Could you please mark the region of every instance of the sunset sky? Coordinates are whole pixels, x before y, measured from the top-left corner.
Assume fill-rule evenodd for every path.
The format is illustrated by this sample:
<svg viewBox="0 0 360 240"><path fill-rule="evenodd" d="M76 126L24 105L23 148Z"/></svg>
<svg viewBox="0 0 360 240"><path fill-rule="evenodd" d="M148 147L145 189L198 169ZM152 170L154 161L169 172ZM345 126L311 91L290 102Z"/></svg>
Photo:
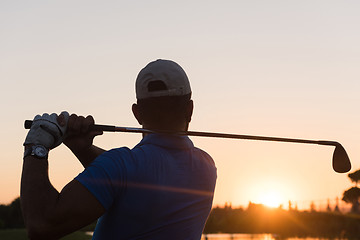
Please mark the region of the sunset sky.
<svg viewBox="0 0 360 240"><path fill-rule="evenodd" d="M279 1L256 0L246 1L184 1L154 0L122 1L46 1L2 0L0 4L0 102L1 134L0 203L7 204L19 195L19 190L23 150L22 144L27 132L23 127L24 120L46 112L60 112L64 110L81 115L93 115L97 123L139 127L131 112L131 105L135 100L134 84L137 73L149 62L159 58L175 60L184 68L191 82L195 107L190 130L338 141L344 146L352 162L352 171L360 168L360 150L358 140L360 136L360 30L360 0L337 1L329 0ZM346 174L334 173L331 164L334 147L298 144L191 137L195 145L207 151L215 160L219 172L214 201L215 206L230 202L235 206L247 206L248 202L264 202L267 197L286 206L289 200L298 204L299 208L308 208L311 202L326 204L327 199L333 200L353 185ZM82 170L82 166L64 145L50 152L50 178L54 186L59 190ZM95 144L106 149L124 146L133 147L141 138L140 134L107 133L95 139Z"/></svg>

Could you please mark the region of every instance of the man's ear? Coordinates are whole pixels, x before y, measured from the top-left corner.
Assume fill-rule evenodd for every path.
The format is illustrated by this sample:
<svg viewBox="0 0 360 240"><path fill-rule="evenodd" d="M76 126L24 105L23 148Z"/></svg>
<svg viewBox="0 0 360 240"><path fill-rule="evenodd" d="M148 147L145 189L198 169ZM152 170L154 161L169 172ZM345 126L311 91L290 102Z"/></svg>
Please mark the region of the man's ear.
<svg viewBox="0 0 360 240"><path fill-rule="evenodd" d="M193 111L193 107L194 107L192 99L191 101L190 99L186 110L186 119L188 123L190 122L192 117Z"/></svg>
<svg viewBox="0 0 360 240"><path fill-rule="evenodd" d="M134 115L134 116L137 120L140 125L142 125L142 120L141 113L139 109L139 106L138 105L134 103L132 106L132 111Z"/></svg>

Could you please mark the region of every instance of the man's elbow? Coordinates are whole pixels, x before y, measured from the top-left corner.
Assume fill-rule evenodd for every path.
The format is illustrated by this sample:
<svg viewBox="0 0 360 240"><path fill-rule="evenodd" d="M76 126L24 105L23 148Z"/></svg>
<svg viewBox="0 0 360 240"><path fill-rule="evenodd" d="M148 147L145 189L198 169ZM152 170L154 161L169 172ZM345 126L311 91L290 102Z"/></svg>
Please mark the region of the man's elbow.
<svg viewBox="0 0 360 240"><path fill-rule="evenodd" d="M33 240L46 240L58 239L62 236L59 236L56 232L54 227L49 225L50 224L44 224L37 222L33 222L28 224L27 223L26 227L28 239Z"/></svg>
<svg viewBox="0 0 360 240"><path fill-rule="evenodd" d="M38 231L37 229L28 228L27 231L27 235L28 239L33 240L52 239L47 235L48 234L44 234L46 233L42 231Z"/></svg>

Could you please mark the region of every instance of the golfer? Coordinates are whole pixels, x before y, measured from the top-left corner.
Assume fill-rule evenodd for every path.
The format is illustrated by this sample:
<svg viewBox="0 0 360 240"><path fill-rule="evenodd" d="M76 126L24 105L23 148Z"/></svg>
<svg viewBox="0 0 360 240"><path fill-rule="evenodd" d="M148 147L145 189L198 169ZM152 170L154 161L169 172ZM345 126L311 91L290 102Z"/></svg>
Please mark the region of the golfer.
<svg viewBox="0 0 360 240"><path fill-rule="evenodd" d="M211 208L216 180L216 168L213 160L207 153L195 147L187 136L177 136L169 134L145 134L140 142L132 149L122 147L106 151L93 145L93 138L103 132L90 130L95 121L92 116L83 117L63 112L59 116L55 113L36 116L24 142L25 149L21 185L21 202L26 228L30 239L57 239L81 228L98 219L93 239L123 239L186 240L200 239L205 224ZM193 109L190 84L185 71L176 63L169 60L155 60L141 70L136 79L136 93L137 103L132 105L132 112L137 120L144 128L169 132L186 131L191 120ZM48 162L49 152L62 143L65 144L81 162L85 169L62 189L60 193L51 185L48 174Z"/></svg>

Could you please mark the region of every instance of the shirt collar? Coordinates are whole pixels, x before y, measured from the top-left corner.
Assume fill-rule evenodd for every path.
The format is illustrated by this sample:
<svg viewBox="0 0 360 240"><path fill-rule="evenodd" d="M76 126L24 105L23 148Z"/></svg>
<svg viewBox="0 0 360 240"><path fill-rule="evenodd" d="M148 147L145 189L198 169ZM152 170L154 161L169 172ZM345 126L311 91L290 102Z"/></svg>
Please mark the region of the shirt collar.
<svg viewBox="0 0 360 240"><path fill-rule="evenodd" d="M139 144L136 145L136 147L147 144L150 144L159 146L167 148L182 149L184 149L193 148L194 146L192 142L188 136L179 136L163 134L148 134L141 140Z"/></svg>

